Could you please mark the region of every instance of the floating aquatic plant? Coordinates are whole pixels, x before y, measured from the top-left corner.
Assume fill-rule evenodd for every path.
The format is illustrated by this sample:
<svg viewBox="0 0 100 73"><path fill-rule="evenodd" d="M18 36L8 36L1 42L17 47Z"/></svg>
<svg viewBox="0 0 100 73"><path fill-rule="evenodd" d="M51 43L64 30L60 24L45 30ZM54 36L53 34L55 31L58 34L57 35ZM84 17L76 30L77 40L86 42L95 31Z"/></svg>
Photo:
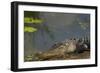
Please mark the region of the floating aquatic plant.
<svg viewBox="0 0 100 73"><path fill-rule="evenodd" d="M24 23L34 23L39 24L43 22L43 20L38 18L26 17L24 17Z"/></svg>
<svg viewBox="0 0 100 73"><path fill-rule="evenodd" d="M24 28L24 32L36 32L38 30L36 28L28 26L25 26Z"/></svg>

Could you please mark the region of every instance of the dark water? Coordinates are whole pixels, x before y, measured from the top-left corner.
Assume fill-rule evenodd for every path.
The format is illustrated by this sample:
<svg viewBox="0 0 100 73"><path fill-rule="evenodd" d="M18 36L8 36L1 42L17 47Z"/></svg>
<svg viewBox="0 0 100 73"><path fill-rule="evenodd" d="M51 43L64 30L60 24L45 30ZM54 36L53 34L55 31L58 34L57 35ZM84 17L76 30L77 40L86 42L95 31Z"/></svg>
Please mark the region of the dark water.
<svg viewBox="0 0 100 73"><path fill-rule="evenodd" d="M44 20L43 23L40 24L34 27L38 27L38 31L31 33L25 32L24 35L24 46L26 53L34 51L35 49L39 51L45 51L49 49L54 43L64 41L66 39L72 38L74 37L78 38L86 36L90 36L90 15L88 14L80 14L66 13L62 13L46 12L34 12L39 14L38 15L37 17ZM26 11L25 14L26 12L26 14L30 12Z"/></svg>

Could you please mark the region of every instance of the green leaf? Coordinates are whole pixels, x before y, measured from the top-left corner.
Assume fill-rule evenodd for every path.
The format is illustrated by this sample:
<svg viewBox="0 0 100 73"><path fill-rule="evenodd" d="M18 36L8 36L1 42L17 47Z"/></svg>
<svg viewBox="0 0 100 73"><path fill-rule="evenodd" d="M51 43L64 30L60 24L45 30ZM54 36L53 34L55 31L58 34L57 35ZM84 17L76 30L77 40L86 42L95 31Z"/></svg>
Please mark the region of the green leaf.
<svg viewBox="0 0 100 73"><path fill-rule="evenodd" d="M38 30L36 28L28 26L25 26L24 28L24 32L36 32Z"/></svg>
<svg viewBox="0 0 100 73"><path fill-rule="evenodd" d="M43 20L38 18L26 17L24 17L24 23L34 23L39 24L43 22Z"/></svg>

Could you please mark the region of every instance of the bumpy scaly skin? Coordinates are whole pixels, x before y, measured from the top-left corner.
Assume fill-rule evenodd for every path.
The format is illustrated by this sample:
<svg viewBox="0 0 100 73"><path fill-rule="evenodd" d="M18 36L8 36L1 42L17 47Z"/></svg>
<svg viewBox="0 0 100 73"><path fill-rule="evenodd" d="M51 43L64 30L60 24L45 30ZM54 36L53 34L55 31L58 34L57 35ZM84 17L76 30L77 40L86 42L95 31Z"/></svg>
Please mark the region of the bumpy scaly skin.
<svg viewBox="0 0 100 73"><path fill-rule="evenodd" d="M41 53L39 56L39 58L44 59L48 59L54 57L61 57L65 58L66 57L66 53L70 53L75 52L76 48L76 41L75 40L71 40L67 42L62 44L63 45L60 45L53 49L46 52Z"/></svg>
<svg viewBox="0 0 100 73"><path fill-rule="evenodd" d="M69 39L71 40L66 40L60 43L57 43L53 45L51 49L45 52L38 53L38 56L39 60L46 60L54 58L59 58L59 57L64 59L69 56L68 55L68 54L78 52L76 53L81 53L82 52L88 48L88 45L84 43L87 43L83 40L75 39Z"/></svg>

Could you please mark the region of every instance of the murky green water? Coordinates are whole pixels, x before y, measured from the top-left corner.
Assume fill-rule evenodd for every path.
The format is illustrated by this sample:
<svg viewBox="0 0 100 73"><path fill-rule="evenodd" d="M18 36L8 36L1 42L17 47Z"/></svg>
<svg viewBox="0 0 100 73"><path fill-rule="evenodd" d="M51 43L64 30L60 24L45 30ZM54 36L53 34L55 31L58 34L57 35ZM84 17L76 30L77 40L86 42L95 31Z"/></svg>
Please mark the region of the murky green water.
<svg viewBox="0 0 100 73"><path fill-rule="evenodd" d="M39 23L38 24L38 20L35 24L35 20L33 23L27 23L27 21L24 25L24 26L31 27L36 29L36 31L30 32L24 31L24 43L25 55L28 55L36 51L45 51L49 49L54 43L64 41L66 39L72 38L74 37L78 38L86 36L88 36L89 38L90 34L90 15L88 14L82 14L66 13L62 13L46 12L35 12L25 11L24 13L24 17L34 18L33 19L33 20L38 19L43 21ZM31 30L33 29L28 28Z"/></svg>

